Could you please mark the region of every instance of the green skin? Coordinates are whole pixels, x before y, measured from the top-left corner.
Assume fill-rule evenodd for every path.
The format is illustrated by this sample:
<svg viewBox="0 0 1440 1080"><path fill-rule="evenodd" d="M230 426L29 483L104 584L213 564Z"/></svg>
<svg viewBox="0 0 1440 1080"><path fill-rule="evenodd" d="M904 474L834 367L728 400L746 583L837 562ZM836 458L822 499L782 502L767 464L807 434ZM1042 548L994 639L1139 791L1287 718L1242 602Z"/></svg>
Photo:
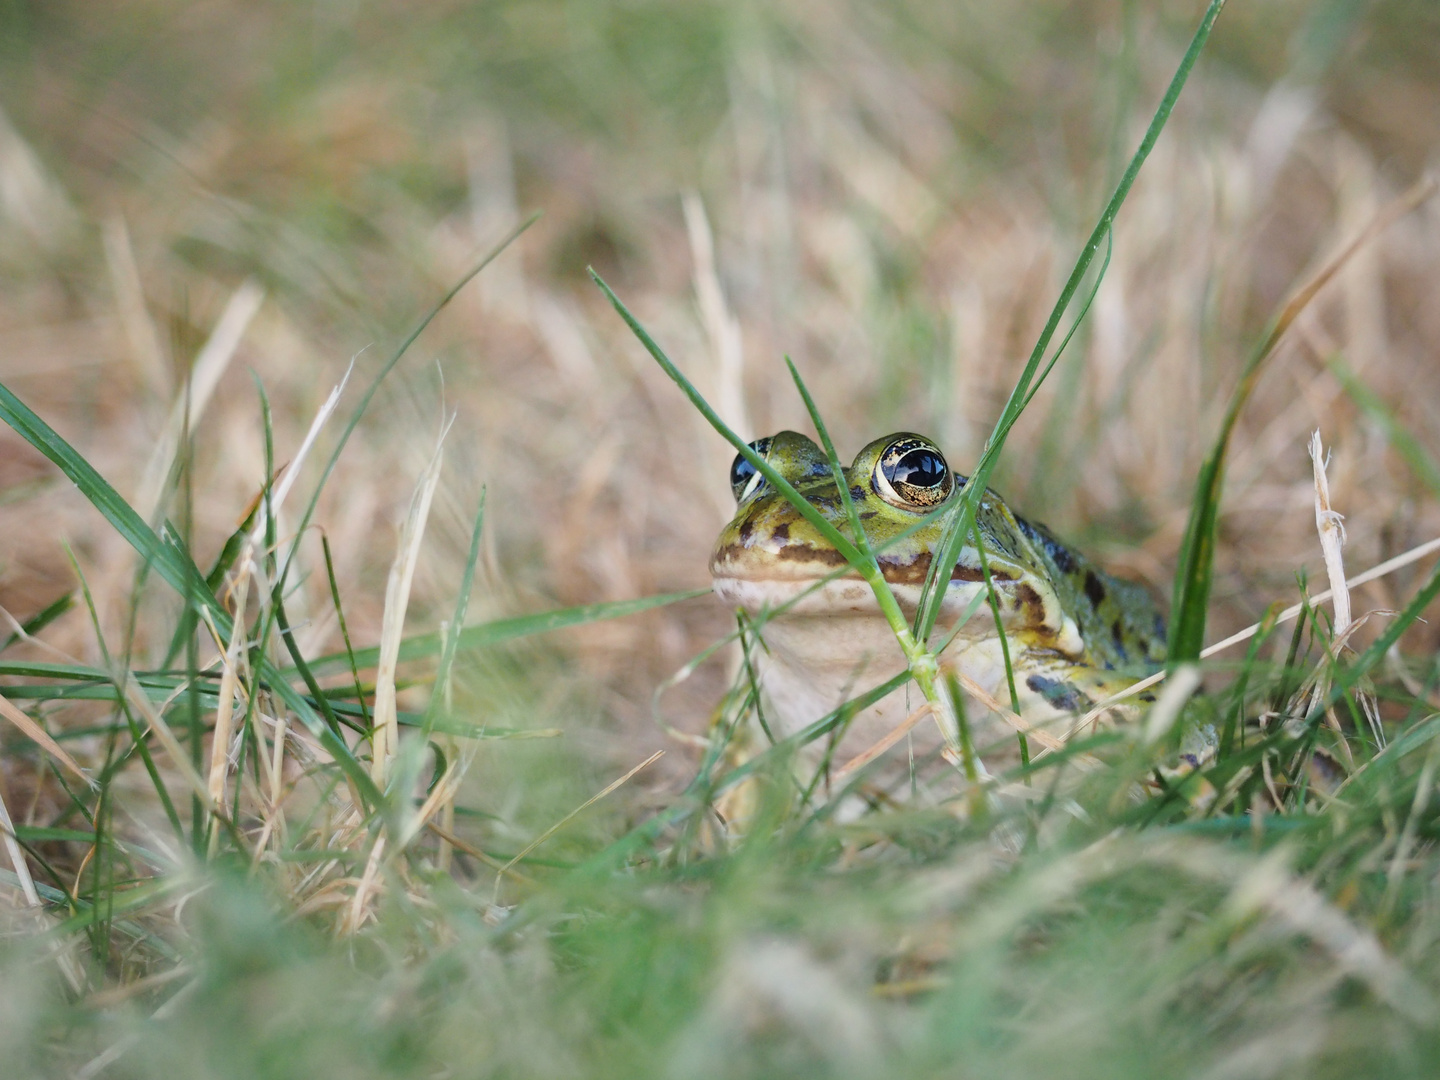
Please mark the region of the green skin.
<svg viewBox="0 0 1440 1080"><path fill-rule="evenodd" d="M710 564L716 594L763 620L767 652L762 678L780 732L788 734L898 670L903 659L870 591L819 531L761 477L739 477L737 514L719 536ZM999 496L988 490L977 512L977 524L999 606L1022 715L1033 724L1070 717L1155 670L1165 659L1165 624L1148 592L1141 585L1112 577L1041 527L1016 516ZM904 432L869 443L845 473L855 506L882 573L907 615L913 615L944 525L937 520L903 536L963 487L967 478L946 472L945 484L918 492L888 482L882 463L918 446L942 458L929 441ZM851 531L827 458L811 439L787 430L756 445L768 462L844 535ZM994 619L988 604L973 615L941 658L1003 701L1011 700ZM980 554L967 544L952 569L936 641L985 587ZM862 742L904 718L905 701L897 707L877 708L859 728Z"/></svg>

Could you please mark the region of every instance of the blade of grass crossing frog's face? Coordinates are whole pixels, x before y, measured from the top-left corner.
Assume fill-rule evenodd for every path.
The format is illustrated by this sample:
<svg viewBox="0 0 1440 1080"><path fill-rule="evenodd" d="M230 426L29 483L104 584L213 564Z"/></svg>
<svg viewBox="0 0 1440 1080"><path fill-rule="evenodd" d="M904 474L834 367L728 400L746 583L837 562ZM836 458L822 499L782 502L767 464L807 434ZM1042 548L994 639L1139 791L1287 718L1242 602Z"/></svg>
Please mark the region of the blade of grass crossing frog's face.
<svg viewBox="0 0 1440 1080"><path fill-rule="evenodd" d="M867 585L846 568L846 559L742 458L737 458L730 477L738 503L736 516L719 535L710 563L715 591L721 598L761 619L766 648L761 678L777 736L793 733L850 697L904 669L904 658ZM1144 587L1112 577L1042 527L1019 518L997 494L987 491L975 519L997 596L1026 722L1054 724L1149 673L1164 658L1164 623ZM902 432L871 442L844 472L863 527L885 578L907 612L913 613L944 527L943 518L926 519L967 482L950 470L937 446L921 436ZM825 455L811 439L786 430L751 445L836 527L848 533L849 523ZM993 619L981 614L962 627L941 657L999 699L1008 701L1004 664ZM984 587L979 552L967 544L951 571L935 640L942 638ZM856 746L873 742L918 704L913 686L855 717L848 742ZM1014 740L1006 729L994 731L996 745Z"/></svg>

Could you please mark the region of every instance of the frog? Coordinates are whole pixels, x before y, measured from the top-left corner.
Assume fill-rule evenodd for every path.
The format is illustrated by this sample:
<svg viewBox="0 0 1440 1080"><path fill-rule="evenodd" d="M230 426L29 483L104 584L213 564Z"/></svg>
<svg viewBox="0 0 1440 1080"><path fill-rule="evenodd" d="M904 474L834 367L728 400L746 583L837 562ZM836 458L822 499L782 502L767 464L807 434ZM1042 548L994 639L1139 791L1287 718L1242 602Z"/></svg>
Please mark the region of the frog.
<svg viewBox="0 0 1440 1080"><path fill-rule="evenodd" d="M1068 736L1081 714L1159 668L1165 660L1166 621L1145 585L1111 575L1044 526L1017 515L997 492L985 490L974 518L983 553L967 542L949 572L931 647L946 642L937 658L942 672L955 671L988 707L965 709L981 762L1015 751L1017 726L1057 746L1046 731ZM760 638L752 660L761 689L761 714L773 739L786 738L906 669L907 660L872 590L828 539L746 459L737 454L729 474L737 512L717 538L709 563L714 594L743 613ZM951 468L936 442L905 430L873 440L841 471L877 566L908 620L913 620L945 528L944 510L971 481ZM827 455L810 437L788 429L748 444L843 535L850 535L849 517ZM878 744L922 703L912 681L849 717L839 749L842 756ZM946 734L938 728L919 749L940 749ZM987 571L994 590L993 606L985 592Z"/></svg>

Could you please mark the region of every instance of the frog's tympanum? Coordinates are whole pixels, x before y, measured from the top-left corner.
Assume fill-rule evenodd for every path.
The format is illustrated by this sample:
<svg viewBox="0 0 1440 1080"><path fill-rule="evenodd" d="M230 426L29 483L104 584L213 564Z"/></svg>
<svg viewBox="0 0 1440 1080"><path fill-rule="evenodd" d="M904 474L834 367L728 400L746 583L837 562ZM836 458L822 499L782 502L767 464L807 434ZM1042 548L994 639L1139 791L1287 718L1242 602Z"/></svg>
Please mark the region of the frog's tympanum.
<svg viewBox="0 0 1440 1080"><path fill-rule="evenodd" d="M720 535L710 562L715 593L758 619L764 647L756 650L767 720L776 737L786 736L905 669L904 655L871 590L833 546L742 457L737 456L730 472L738 513ZM1022 715L1027 724L1064 731L1075 715L1153 670L1164 658L1165 623L1143 586L1110 576L1041 527L1017 516L995 492L986 491L977 514L978 531L997 598ZM845 474L863 528L883 574L907 616L913 617L944 527L942 518L925 519L965 486L968 479L951 471L939 449L924 437L898 432L865 446ZM845 536L851 529L826 456L810 438L785 431L750 445ZM941 667L952 665L1001 702L1011 702L1001 644L991 606L982 602L940 656ZM949 572L947 590L932 642L943 641L985 586L980 553L968 543ZM854 717L844 744L858 750L875 743L921 702L913 683ZM977 749L1016 746L1011 729L971 708Z"/></svg>

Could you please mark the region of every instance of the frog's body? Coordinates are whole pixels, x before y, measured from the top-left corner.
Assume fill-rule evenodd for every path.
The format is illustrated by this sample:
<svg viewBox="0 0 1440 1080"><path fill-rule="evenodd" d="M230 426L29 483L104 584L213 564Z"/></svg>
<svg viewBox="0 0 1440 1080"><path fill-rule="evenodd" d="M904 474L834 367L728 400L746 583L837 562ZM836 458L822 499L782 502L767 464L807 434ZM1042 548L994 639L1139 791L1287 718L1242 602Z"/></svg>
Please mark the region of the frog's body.
<svg viewBox="0 0 1440 1080"><path fill-rule="evenodd" d="M788 735L904 669L905 658L868 585L856 575L822 534L739 457L731 474L739 509L718 540L710 564L717 595L763 620L761 673L767 717L776 736ZM999 496L987 490L977 513L977 525L998 599L1022 715L1028 725L1065 727L1076 713L1152 671L1164 658L1165 624L1145 588L1110 576L1041 527L1016 516ZM920 437L901 432L867 445L846 472L851 495L882 572L907 616L913 616L944 527L940 519L916 526L967 482L949 471L937 448ZM846 512L825 456L811 440L791 431L751 444L843 534L850 533ZM953 666L1002 703L1011 701L1001 646L990 607L983 602L941 656L942 666ZM951 570L934 639L942 640L985 587L980 554L968 543ZM877 742L919 703L912 683L852 719L845 747L856 751ZM977 746L1015 746L1011 729L972 710Z"/></svg>

